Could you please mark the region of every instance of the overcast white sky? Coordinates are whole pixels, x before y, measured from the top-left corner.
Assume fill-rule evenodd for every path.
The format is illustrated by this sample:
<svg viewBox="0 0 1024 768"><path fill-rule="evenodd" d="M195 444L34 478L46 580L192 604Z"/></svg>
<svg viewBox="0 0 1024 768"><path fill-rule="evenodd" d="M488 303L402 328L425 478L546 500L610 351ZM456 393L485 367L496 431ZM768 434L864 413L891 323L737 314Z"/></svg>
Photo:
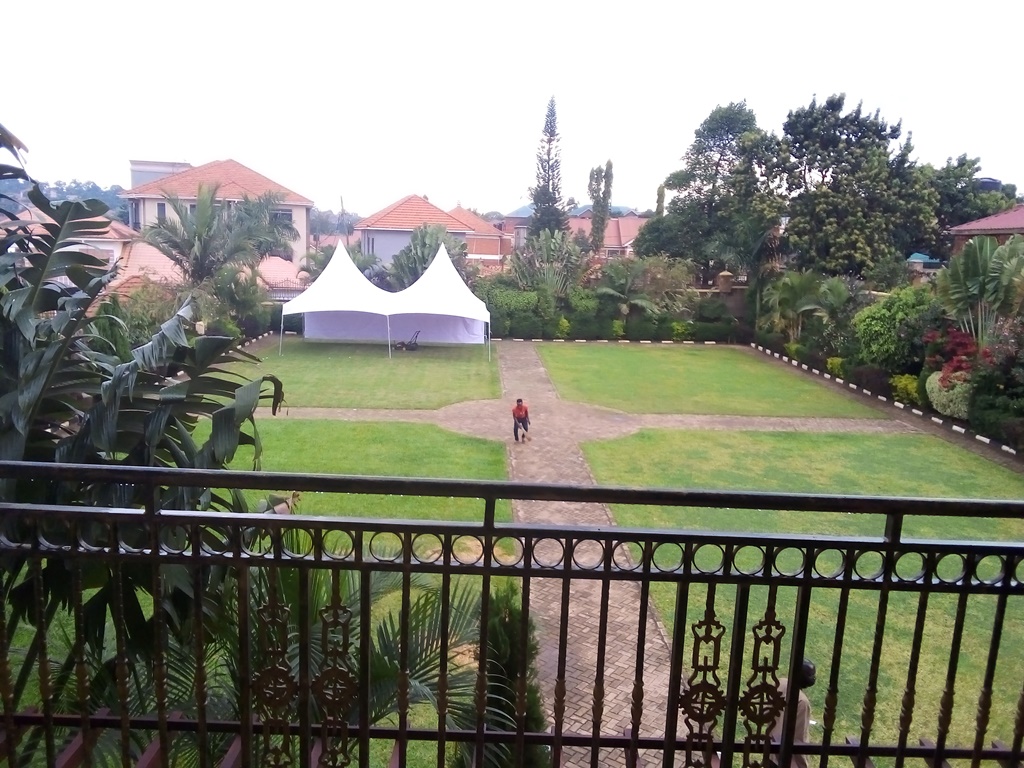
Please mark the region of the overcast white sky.
<svg viewBox="0 0 1024 768"><path fill-rule="evenodd" d="M1024 2L794 2L565 1L405 0L251 2L110 0L100 3L58 1L19 3L17 28L26 41L21 58L9 50L6 125L29 146L28 170L44 181L79 179L129 187L129 159L188 161L194 165L232 157L325 207L369 214L410 193L425 194L436 204L507 212L527 202L547 100L555 95L562 143L563 194L584 201L589 168L613 159L613 203L653 208L657 186L676 168L698 125L716 105L746 99L764 128L779 131L788 111L838 91L912 132L918 160L939 164L962 153L982 158L983 173L1024 187L1019 31L1024 25ZM31 83L30 104L17 97Z"/></svg>

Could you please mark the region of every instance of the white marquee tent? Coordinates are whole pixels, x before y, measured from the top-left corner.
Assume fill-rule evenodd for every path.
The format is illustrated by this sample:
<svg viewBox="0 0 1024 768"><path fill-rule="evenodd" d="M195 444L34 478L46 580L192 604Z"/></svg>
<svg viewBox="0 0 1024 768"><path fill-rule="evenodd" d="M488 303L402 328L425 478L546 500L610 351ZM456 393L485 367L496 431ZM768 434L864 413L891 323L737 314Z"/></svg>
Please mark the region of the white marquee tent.
<svg viewBox="0 0 1024 768"><path fill-rule="evenodd" d="M474 295L459 275L443 245L427 269L413 285L398 293L391 293L374 286L358 269L340 243L338 250L316 281L299 296L285 304L282 311L282 338L284 315L305 313L305 338L314 340L387 342L390 352L392 340L406 341L419 331L419 341L425 343L489 343L489 313L483 301Z"/></svg>

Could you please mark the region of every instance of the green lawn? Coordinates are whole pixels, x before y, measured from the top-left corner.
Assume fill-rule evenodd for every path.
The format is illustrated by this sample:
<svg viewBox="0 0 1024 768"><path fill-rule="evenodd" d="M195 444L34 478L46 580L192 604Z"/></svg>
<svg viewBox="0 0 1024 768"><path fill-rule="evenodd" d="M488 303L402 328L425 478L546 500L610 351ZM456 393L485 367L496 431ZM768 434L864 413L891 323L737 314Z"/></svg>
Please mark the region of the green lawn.
<svg viewBox="0 0 1024 768"><path fill-rule="evenodd" d="M869 418L878 415L872 409L829 390L825 385L804 374L786 369L737 349L672 345L560 344L540 344L538 351L562 398L609 407L632 413L673 413L726 415Z"/></svg>
<svg viewBox="0 0 1024 768"><path fill-rule="evenodd" d="M500 391L496 354L488 361L486 348L478 345L436 347L424 346L413 352L396 352L389 359L385 345L362 345L309 342L296 338L286 338L282 356L276 346L261 349L262 362L258 368L248 366L243 369L251 376L256 370L278 376L283 382L287 404L294 407L432 409L466 400L498 398Z"/></svg>
<svg viewBox="0 0 1024 768"><path fill-rule="evenodd" d="M598 482L617 485L939 497L1024 498L1024 480L1022 476L929 435L893 435L700 432L647 430L626 438L587 444L584 451ZM881 535L883 521L879 516L631 507L618 505L613 511L618 524L631 527L676 527L697 530L750 530L774 534L796 533ZM851 594L842 659L836 737L858 734L878 607L878 592L864 590ZM875 723L876 741L895 739L917 608L916 594L893 592L889 600ZM966 629L959 661L951 743L966 744L972 738L992 624L994 598L976 595L968 603ZM930 596L918 681L914 731L933 734L946 674L956 597L942 594ZM1004 625L989 738L1012 739L1013 720L1024 662L1024 615L1010 610ZM832 656L839 594L817 590L811 604L807 654L819 664L818 685L809 691L814 719L820 722ZM932 518L906 522L905 536L959 540L1024 540L1024 522L953 518ZM677 582L653 584L651 592L660 615L673 626ZM734 587L719 586L716 601L717 617L732 631ZM689 592L688 623L701 619L706 590L694 585ZM794 589L779 588L779 616L785 625L792 620ZM752 589L748 628L762 617L767 589ZM812 728L812 738L821 738L821 725Z"/></svg>
<svg viewBox="0 0 1024 768"><path fill-rule="evenodd" d="M265 418L258 421L263 450L262 470L270 472L502 480L507 479L504 443L459 435L432 425L404 423L378 423ZM483 515L483 501L472 499L422 498L394 496L317 494L304 494L298 508L299 513L403 519L430 519L460 521L480 521ZM251 469L251 453L241 450L232 465L234 469ZM510 521L509 502L501 502L497 510L499 520Z"/></svg>

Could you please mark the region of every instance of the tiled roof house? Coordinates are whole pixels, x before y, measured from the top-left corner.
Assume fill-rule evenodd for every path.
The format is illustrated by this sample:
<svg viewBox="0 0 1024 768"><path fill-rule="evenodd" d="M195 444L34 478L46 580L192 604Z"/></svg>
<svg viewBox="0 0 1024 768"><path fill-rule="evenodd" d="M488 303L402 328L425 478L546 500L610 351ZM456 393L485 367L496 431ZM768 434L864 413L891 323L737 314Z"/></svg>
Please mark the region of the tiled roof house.
<svg viewBox="0 0 1024 768"><path fill-rule="evenodd" d="M200 186L218 186L218 198L232 202L273 192L281 197L279 208L275 213L290 220L299 233L292 246L291 253L266 258L259 268L261 276L272 297L278 300L287 300L301 292L305 284L299 276L299 262L309 249L309 223L313 202L234 160L224 160L193 167L183 163L166 163L150 161L131 161L132 187L122 196L129 201L129 216L132 229L138 230L172 213L164 198L171 194L185 202L195 200ZM182 276L171 261L150 245L135 241L125 255L116 284L119 290L127 290L145 276L157 282L180 282Z"/></svg>
<svg viewBox="0 0 1024 768"><path fill-rule="evenodd" d="M1000 244L1004 243L1014 234L1024 235L1024 205L1018 204L1012 208L996 214L950 228L949 232L953 237L953 254L957 254L961 251L968 240L979 235L986 235L995 237Z"/></svg>
<svg viewBox="0 0 1024 768"><path fill-rule="evenodd" d="M355 232L360 235L362 252L376 255L385 266L391 262L395 254L411 242L412 231L424 225L442 225L448 233L467 243L467 256L481 259L499 259L503 253L511 251L511 244L502 245L506 239L503 234L483 219L460 207L447 212L429 202L426 198L416 195L409 195L359 222L355 227Z"/></svg>

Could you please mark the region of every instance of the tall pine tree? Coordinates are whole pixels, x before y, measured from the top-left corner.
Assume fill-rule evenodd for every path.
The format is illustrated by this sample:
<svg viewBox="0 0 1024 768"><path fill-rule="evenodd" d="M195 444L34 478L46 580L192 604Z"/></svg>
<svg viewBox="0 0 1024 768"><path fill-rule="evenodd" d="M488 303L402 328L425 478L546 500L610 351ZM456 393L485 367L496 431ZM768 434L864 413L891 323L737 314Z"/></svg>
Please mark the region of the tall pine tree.
<svg viewBox="0 0 1024 768"><path fill-rule="evenodd" d="M603 169L599 166L591 170L588 190L592 203L592 218L591 237L592 249L595 254L600 254L604 247L606 226L610 215L610 206L612 183L612 163L609 159Z"/></svg>
<svg viewBox="0 0 1024 768"><path fill-rule="evenodd" d="M568 230L568 219L562 204L561 190L560 153L555 100L553 96L549 101L540 145L537 155L537 185L530 190L534 208L529 231L530 236L538 236L542 231L547 230L553 233Z"/></svg>

